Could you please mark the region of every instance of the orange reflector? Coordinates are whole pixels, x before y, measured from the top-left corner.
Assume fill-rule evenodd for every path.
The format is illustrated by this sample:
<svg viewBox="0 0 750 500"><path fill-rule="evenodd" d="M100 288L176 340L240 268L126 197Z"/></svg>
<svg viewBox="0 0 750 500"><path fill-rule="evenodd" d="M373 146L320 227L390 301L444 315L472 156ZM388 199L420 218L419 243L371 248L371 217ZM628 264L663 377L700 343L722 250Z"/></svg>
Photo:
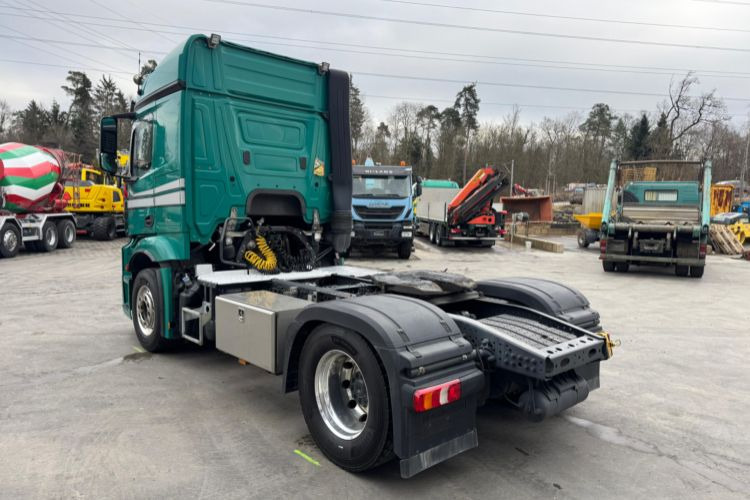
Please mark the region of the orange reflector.
<svg viewBox="0 0 750 500"><path fill-rule="evenodd" d="M414 410L417 412L422 412L430 410L458 400L461 396L461 384L459 378L449 382L435 386L418 390L414 392L413 400Z"/></svg>

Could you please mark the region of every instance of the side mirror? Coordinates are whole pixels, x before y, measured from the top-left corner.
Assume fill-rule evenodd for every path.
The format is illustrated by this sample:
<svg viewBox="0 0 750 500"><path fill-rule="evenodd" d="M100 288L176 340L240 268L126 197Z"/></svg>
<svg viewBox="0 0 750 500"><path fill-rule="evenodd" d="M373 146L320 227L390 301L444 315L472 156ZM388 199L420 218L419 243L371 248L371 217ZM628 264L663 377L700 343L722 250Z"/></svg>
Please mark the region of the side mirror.
<svg viewBox="0 0 750 500"><path fill-rule="evenodd" d="M100 161L102 170L110 174L116 174L118 170L117 152L118 134L117 118L109 116L102 118L100 125Z"/></svg>
<svg viewBox="0 0 750 500"><path fill-rule="evenodd" d="M422 184L419 182L415 184L414 195L416 197L420 197L422 194Z"/></svg>

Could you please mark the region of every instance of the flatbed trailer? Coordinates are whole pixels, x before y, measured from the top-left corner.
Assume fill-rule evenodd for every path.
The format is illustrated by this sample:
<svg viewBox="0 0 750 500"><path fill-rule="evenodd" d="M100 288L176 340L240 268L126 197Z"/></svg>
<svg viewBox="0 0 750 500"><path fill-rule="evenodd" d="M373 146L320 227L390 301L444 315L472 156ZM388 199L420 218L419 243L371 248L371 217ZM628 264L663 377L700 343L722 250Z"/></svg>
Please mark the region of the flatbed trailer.
<svg viewBox="0 0 750 500"><path fill-rule="evenodd" d="M418 184L419 195L415 205L415 230L418 234L428 236L430 242L439 246L461 244L490 247L500 240L503 232L498 215L492 208L492 199L505 184L505 179L495 168L487 167L479 170L463 188L451 187L449 183L442 183L435 187Z"/></svg>

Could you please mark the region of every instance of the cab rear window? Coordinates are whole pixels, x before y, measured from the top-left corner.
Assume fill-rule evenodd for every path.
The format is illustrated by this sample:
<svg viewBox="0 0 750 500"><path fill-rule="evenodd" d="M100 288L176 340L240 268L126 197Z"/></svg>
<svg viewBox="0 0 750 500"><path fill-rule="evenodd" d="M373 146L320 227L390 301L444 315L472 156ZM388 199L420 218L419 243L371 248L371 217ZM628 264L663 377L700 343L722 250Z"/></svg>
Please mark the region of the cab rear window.
<svg viewBox="0 0 750 500"><path fill-rule="evenodd" d="M644 194L644 201L649 202L674 202L678 200L678 195L677 190L646 190Z"/></svg>

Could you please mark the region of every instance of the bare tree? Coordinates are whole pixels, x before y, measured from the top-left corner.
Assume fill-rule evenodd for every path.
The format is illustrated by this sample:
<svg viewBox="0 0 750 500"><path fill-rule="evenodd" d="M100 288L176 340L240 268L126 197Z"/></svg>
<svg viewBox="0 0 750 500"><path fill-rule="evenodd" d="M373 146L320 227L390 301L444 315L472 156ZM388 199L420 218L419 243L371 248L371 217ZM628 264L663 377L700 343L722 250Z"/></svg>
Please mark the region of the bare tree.
<svg viewBox="0 0 750 500"><path fill-rule="evenodd" d="M727 120L726 109L722 100L716 96L715 90L696 96L690 95L690 91L700 80L691 71L676 84L673 80L670 84L668 101L662 104L662 111L666 117L672 149L679 148L680 143L689 132L703 123L712 123Z"/></svg>

